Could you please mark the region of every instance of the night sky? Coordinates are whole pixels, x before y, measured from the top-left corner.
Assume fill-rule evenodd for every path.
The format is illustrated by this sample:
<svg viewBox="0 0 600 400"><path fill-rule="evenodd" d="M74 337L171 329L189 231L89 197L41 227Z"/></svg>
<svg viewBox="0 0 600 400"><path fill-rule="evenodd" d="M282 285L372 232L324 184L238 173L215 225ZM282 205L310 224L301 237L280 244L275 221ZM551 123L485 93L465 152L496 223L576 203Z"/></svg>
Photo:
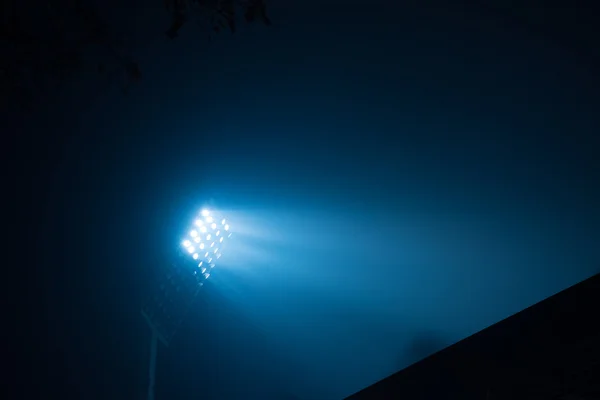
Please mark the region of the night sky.
<svg viewBox="0 0 600 400"><path fill-rule="evenodd" d="M19 123L22 142L32 146L24 159L35 174L18 178L33 207L28 214L35 219L35 230L26 236L36 244L34 292L42 298L32 306L26 369L37 383L28 387L47 398L110 399L144 399L150 334L139 312L144 296L152 287L157 270L175 257L193 215L210 200L230 219L235 235L170 348L159 347L156 399L340 399L600 271L600 190L597 49L585 47L586 32L568 30L569 13L550 13L539 27L539 12L521 12L532 24L518 25L474 6L452 8L428 2L350 2L273 0L269 5L273 26L244 25L233 35L225 33L209 42L190 24L174 42L163 36L169 20L160 0L102 9L115 30L123 34L143 72L143 80L126 96L116 88L103 89L94 74L79 74L58 97Z"/></svg>

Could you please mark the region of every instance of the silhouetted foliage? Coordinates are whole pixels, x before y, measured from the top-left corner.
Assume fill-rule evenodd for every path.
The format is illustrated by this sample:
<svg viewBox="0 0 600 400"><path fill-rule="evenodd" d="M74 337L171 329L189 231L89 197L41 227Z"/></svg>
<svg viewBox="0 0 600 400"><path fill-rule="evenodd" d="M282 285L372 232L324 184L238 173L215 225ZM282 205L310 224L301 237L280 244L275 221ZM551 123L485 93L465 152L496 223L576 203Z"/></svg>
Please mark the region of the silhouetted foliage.
<svg viewBox="0 0 600 400"><path fill-rule="evenodd" d="M29 0L1 0L0 11L2 18L0 22L0 93L1 107L16 105L23 108L30 108L47 100L47 95L55 93L67 81L81 72L92 70L97 76L103 87L117 84L124 93L142 78L142 70L125 45L124 40L111 30L111 26L100 15L93 5L85 0L57 0L43 4ZM223 30L235 31L237 19L244 19L248 22L261 22L268 26L272 22L267 18L264 0L163 0L166 11L172 15L172 22L166 32L167 37L174 39L185 24L192 21L207 30L209 39Z"/></svg>
<svg viewBox="0 0 600 400"><path fill-rule="evenodd" d="M246 21L251 23L258 21L271 26L271 22L266 13L266 5L263 0L243 0L236 2L233 0L164 0L165 7L172 15L172 22L166 33L169 38L173 39L178 36L179 30L190 20L195 20L198 24L207 28L208 34L210 39L214 33L218 33L223 29L228 29L233 33L236 29L236 21L237 19L236 10L240 9Z"/></svg>

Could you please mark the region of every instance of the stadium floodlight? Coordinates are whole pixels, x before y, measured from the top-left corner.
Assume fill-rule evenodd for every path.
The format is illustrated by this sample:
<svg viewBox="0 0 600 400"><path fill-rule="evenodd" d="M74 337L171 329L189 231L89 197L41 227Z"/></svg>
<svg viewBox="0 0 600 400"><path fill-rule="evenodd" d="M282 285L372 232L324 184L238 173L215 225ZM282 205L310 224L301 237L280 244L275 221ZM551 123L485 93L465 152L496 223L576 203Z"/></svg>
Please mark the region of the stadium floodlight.
<svg viewBox="0 0 600 400"><path fill-rule="evenodd" d="M194 220L185 237L181 240L177 258L161 276L158 291L142 309L142 313L152 332L150 355L148 391L148 399L153 400L158 342L161 341L167 347L188 311L194 299L206 280L210 277L216 261L221 257L224 243L224 237L231 238L231 232L226 235L222 231L229 231L229 224L216 210L205 209L201 210Z"/></svg>

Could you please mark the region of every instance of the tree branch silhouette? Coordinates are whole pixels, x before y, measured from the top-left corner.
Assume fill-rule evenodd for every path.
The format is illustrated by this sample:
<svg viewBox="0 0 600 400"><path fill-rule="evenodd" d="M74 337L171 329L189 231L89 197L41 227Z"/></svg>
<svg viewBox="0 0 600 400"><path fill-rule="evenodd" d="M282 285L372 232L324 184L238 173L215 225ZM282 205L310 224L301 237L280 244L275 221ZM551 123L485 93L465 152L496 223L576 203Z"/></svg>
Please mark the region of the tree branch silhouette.
<svg viewBox="0 0 600 400"><path fill-rule="evenodd" d="M32 109L43 103L48 95L57 91L68 81L84 70L92 67L93 71L112 85L118 84L124 93L142 79L142 69L136 60L122 48L123 41L111 29L111 25L103 19L91 3L81 0L57 0L40 7L38 2L34 4L26 0L2 0L0 7L2 18L0 22L0 49L3 55L0 59L0 107L17 106L23 109ZM171 14L171 23L165 33L169 39L177 38L181 29L187 22L194 21L206 28L209 40L224 29L235 33L237 20L242 18L248 22L261 22L266 25L272 24L266 13L266 6L263 0L163 0L166 11ZM86 62L86 54L95 53L100 54L100 60L92 64Z"/></svg>

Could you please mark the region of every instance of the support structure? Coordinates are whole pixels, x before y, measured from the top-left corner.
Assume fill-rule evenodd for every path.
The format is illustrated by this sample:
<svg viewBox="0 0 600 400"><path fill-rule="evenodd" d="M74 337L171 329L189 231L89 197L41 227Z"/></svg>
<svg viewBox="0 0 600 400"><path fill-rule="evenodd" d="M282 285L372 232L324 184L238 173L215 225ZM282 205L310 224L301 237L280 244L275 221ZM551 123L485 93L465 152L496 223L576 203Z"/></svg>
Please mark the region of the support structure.
<svg viewBox="0 0 600 400"><path fill-rule="evenodd" d="M154 395L154 391L156 372L156 364L158 341L158 334L156 330L152 329L152 334L150 348L149 374L148 381L148 389L147 400L154 400L155 396Z"/></svg>
<svg viewBox="0 0 600 400"><path fill-rule="evenodd" d="M154 390L156 378L156 370L158 347L160 341L167 347L184 317L191 304L199 291L199 284L194 291L176 299L171 298L173 294L162 283L163 293L153 298L153 300L142 309L142 314L151 331L148 385L148 389L147 400L154 400ZM174 289L182 287L175 286Z"/></svg>

